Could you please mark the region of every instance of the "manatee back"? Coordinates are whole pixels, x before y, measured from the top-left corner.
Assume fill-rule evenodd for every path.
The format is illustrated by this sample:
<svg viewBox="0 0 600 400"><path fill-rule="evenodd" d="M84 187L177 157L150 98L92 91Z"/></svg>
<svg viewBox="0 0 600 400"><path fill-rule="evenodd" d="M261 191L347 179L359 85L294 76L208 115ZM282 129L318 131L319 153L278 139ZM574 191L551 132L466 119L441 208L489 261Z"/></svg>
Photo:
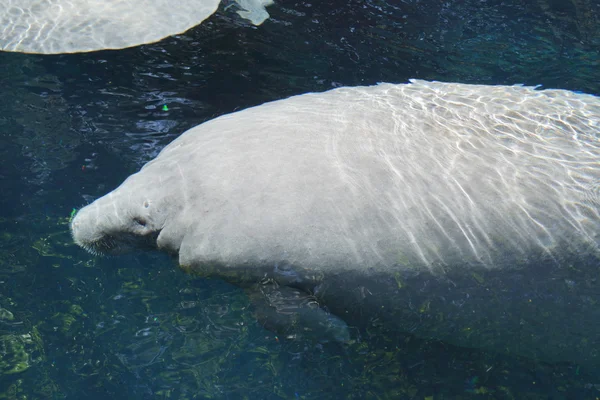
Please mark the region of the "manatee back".
<svg viewBox="0 0 600 400"><path fill-rule="evenodd" d="M560 90L536 90L530 87L470 85L415 81L407 84L335 89L329 92L297 96L217 118L188 131L171 144L139 173L149 178L160 170L178 168L185 207L181 215L170 224L173 229L187 226L180 247L180 262L206 274L223 274L223 265L234 269L283 263L309 269L348 270L446 269L469 265L495 269L529 262L533 255L558 260L566 253L596 253L600 216L598 212L600 101L597 97Z"/></svg>

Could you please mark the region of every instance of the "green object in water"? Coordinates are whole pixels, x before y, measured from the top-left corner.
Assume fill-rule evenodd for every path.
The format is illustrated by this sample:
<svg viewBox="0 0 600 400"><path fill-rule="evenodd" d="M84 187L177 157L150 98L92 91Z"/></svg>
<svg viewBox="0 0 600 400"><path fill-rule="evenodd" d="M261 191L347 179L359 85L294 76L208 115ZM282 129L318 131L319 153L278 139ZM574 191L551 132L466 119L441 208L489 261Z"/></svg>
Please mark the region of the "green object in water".
<svg viewBox="0 0 600 400"><path fill-rule="evenodd" d="M167 104L163 105L162 110L164 111L168 111L169 110L167 105L165 105Z"/></svg>
<svg viewBox="0 0 600 400"><path fill-rule="evenodd" d="M75 208L73 208L70 215L70 220L74 217L77 211L77 209Z"/></svg>

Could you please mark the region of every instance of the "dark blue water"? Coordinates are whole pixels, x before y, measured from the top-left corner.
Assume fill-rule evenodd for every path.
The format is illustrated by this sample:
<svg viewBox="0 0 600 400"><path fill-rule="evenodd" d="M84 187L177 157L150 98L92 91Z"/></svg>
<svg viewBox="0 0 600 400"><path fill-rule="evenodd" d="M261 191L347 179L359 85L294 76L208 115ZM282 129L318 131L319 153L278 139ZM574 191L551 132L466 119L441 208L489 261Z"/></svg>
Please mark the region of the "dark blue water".
<svg viewBox="0 0 600 400"><path fill-rule="evenodd" d="M588 399L600 397L600 372L573 365L550 365L415 339L398 333L362 332L359 341L348 346L301 341L287 341L258 325L243 292L220 281L195 279L182 273L169 257L151 254L95 259L72 244L67 230L70 212L112 189L186 129L224 113L300 93L326 90L337 86L406 81L410 78L489 84L524 83L600 94L600 4L597 0L463 1L344 1L311 3L280 0L268 10L273 17L257 29L223 8L203 25L159 43L126 50L73 55L45 56L0 53L0 384L0 398L15 399L243 399L311 399L315 398L384 399Z"/></svg>

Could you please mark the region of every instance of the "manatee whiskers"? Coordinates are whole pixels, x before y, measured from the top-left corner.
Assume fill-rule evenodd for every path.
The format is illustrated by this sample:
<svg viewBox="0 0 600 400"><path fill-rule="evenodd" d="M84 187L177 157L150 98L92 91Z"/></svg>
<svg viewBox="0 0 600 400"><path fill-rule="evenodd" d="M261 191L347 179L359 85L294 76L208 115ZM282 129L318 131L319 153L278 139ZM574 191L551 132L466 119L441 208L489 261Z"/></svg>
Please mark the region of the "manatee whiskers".
<svg viewBox="0 0 600 400"><path fill-rule="evenodd" d="M104 236L98 239L90 241L86 241L76 240L76 243L85 250L90 253L96 256L103 256L107 255L109 251L116 248L123 247L115 238L108 236Z"/></svg>
<svg viewBox="0 0 600 400"><path fill-rule="evenodd" d="M147 250L151 250L156 249L156 239L158 233L154 234L151 234L141 238L139 236L131 235L122 235L118 236L108 235L96 240L89 242L77 242L77 244L90 253L97 256L116 255L134 251Z"/></svg>
<svg viewBox="0 0 600 400"><path fill-rule="evenodd" d="M107 254L100 251L95 247L90 245L84 244L79 244L81 247L89 253L95 256L106 256Z"/></svg>

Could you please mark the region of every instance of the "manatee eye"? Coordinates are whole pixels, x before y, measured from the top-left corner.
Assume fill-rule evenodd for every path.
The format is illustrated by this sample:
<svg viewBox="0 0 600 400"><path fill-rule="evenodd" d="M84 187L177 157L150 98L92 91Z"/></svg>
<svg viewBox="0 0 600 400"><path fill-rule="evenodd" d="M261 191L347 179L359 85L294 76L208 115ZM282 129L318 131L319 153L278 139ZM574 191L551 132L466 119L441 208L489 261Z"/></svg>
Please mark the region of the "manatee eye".
<svg viewBox="0 0 600 400"><path fill-rule="evenodd" d="M144 200L144 205L143 203L144 208L148 208L149 207L149 203L147 199L145 202Z"/></svg>
<svg viewBox="0 0 600 400"><path fill-rule="evenodd" d="M142 218L138 217L136 217L132 220L141 226L145 227L146 225L146 220Z"/></svg>

